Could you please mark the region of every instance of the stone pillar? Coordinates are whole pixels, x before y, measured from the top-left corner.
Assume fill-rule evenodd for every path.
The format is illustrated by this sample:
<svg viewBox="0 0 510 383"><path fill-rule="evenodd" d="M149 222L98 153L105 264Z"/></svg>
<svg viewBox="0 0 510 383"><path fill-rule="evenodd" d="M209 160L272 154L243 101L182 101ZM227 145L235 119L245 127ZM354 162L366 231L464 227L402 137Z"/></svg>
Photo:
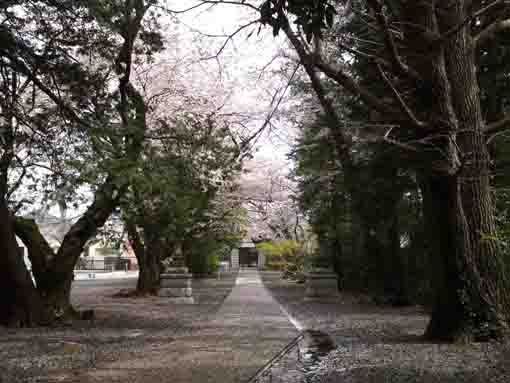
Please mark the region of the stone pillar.
<svg viewBox="0 0 510 383"><path fill-rule="evenodd" d="M184 256L182 252L182 247L180 243L175 246L176 247L170 267L166 269L165 273L161 274L159 296L169 298L177 303L195 303L192 294L192 276L185 264Z"/></svg>
<svg viewBox="0 0 510 383"><path fill-rule="evenodd" d="M231 250L231 268L235 270L239 269L239 249L237 248L235 248Z"/></svg>
<svg viewBox="0 0 510 383"><path fill-rule="evenodd" d="M338 279L337 275L332 268L332 250L330 242L324 240L319 243L319 253L312 261L312 267L311 271L305 274L306 282L305 299L335 299L339 296L338 287Z"/></svg>
<svg viewBox="0 0 510 383"><path fill-rule="evenodd" d="M336 273L330 268L314 267L311 272L305 274L306 281L305 284L306 288L305 293L305 299L335 299L339 296L338 285L338 279Z"/></svg>
<svg viewBox="0 0 510 383"><path fill-rule="evenodd" d="M261 270L265 268L266 258L266 251L264 250L258 249L258 269L262 269Z"/></svg>

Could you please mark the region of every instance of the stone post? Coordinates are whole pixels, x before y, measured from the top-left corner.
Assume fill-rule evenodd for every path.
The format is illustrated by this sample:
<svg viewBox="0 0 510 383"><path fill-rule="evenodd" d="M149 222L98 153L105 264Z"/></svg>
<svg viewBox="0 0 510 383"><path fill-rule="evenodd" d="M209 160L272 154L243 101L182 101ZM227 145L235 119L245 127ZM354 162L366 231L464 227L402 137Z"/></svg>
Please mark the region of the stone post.
<svg viewBox="0 0 510 383"><path fill-rule="evenodd" d="M237 248L235 248L231 250L231 268L236 270L239 269L239 249Z"/></svg>
<svg viewBox="0 0 510 383"><path fill-rule="evenodd" d="M182 245L178 242L173 255L171 264L161 276L159 296L169 298L177 303L195 303L192 294L192 276L185 264L184 256L182 252Z"/></svg>
<svg viewBox="0 0 510 383"><path fill-rule="evenodd" d="M305 293L305 300L314 299L335 299L339 296L338 287L338 279L336 273L330 268L314 267L310 272L305 274L306 281L305 284L306 288Z"/></svg>
<svg viewBox="0 0 510 383"><path fill-rule="evenodd" d="M331 250L328 242L320 244L320 254L313 260L310 272L305 274L306 281L305 300L316 299L335 299L339 296L338 285L338 278L331 265L332 263Z"/></svg>
<svg viewBox="0 0 510 383"><path fill-rule="evenodd" d="M265 268L266 260L266 250L258 249L258 269L262 270Z"/></svg>

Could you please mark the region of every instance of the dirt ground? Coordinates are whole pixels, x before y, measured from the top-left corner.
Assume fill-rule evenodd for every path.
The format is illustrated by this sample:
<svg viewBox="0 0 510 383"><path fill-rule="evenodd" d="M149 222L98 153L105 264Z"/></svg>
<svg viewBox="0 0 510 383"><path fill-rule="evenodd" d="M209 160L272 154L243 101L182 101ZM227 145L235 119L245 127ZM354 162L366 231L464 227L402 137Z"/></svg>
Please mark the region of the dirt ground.
<svg viewBox="0 0 510 383"><path fill-rule="evenodd" d="M281 280L278 273L262 271L261 276L266 289L261 290L250 278L245 278L245 288L226 304L226 299L236 286L236 274L223 275L222 280L212 279L194 280L195 305L177 305L156 297L134 298L112 298L119 287L83 289L73 293L75 305L96 310L96 318L92 321L80 321L50 328L20 329L0 329L0 383L26 383L171 382L244 382L251 373L270 359L294 337L296 332L289 323L298 323L305 329L314 329L329 334L335 344L333 350L319 359L313 369L303 370L299 355L293 352L286 356L257 382L313 383L446 382L496 383L510 382L510 342L468 344L464 345L436 344L423 341L421 337L428 321L427 313L420 307L395 308L373 305L363 296L342 293L334 300L304 300L304 285ZM250 322L243 317L253 317ZM259 322L255 316L261 314Z"/></svg>
<svg viewBox="0 0 510 383"><path fill-rule="evenodd" d="M464 345L436 344L424 341L422 336L428 321L428 314L420 307L387 307L374 305L366 297L340 292L338 299L325 301L316 300L310 301L303 300L304 285L282 280L274 273L262 273L263 279L265 285L280 304L298 321L306 328L320 330L330 334L336 344L336 348L320 361L313 372L308 373L304 381L308 383L316 382L327 383L340 382L344 383L415 382L425 383L432 382L460 382L483 383L510 382L510 342L475 343ZM299 368L289 363L287 371ZM287 381L291 380L279 380L273 376L273 382ZM285 371L280 371L279 376L285 376Z"/></svg>
<svg viewBox="0 0 510 383"><path fill-rule="evenodd" d="M121 359L137 359L149 350L162 352L181 335L190 335L193 330L193 323L206 322L219 308L232 289L235 282L236 273L222 275L221 281L213 278L193 280L195 305L178 305L157 297L131 298L113 298L113 294L119 291L119 286L80 289L73 293L73 303L80 308L94 309L96 315L94 321L77 321L48 328L14 329L0 328L0 383L54 383L58 382L75 383L93 382L97 381L110 382L115 379L110 375L116 371L109 368L107 374L101 367ZM123 373L119 370L117 376L122 377ZM85 375L83 371L92 372ZM129 377L123 381L130 382Z"/></svg>

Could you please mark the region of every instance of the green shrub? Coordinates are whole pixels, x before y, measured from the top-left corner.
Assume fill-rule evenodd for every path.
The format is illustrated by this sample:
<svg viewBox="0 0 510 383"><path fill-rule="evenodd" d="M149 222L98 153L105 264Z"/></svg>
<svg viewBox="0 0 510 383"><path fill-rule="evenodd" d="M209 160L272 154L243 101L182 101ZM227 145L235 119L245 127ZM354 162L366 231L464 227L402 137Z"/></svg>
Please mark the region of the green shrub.
<svg viewBox="0 0 510 383"><path fill-rule="evenodd" d="M281 271L285 269L286 263L282 261L266 261L266 265L265 263L267 269L277 271Z"/></svg>
<svg viewBox="0 0 510 383"><path fill-rule="evenodd" d="M277 270L282 271L282 277L290 279L299 280L303 279L306 258L301 243L293 240L279 240L277 241L268 241L257 244L257 248L264 253L266 260L266 268L273 270Z"/></svg>
<svg viewBox="0 0 510 383"><path fill-rule="evenodd" d="M202 252L198 253L194 253L190 258L189 266L190 270L193 274L202 275L210 274L214 273L218 270L219 264L219 255L216 253L208 253L210 254Z"/></svg>

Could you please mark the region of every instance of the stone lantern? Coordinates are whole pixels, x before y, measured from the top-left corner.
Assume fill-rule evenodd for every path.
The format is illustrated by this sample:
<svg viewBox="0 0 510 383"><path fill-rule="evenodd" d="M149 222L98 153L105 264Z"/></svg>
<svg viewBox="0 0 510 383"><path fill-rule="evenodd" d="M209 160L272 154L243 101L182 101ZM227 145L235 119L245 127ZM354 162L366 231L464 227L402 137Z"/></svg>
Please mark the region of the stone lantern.
<svg viewBox="0 0 510 383"><path fill-rule="evenodd" d="M166 268L165 272L161 274L159 296L169 298L177 303L194 303L194 299L192 293L192 276L185 264L184 256L182 250L182 244L178 243L175 249L173 257L172 255L170 266Z"/></svg>
<svg viewBox="0 0 510 383"><path fill-rule="evenodd" d="M338 285L338 278L332 267L332 261L331 250L327 243L321 243L319 250L319 254L312 259L312 264L309 272L305 274L306 281L305 282L305 300L316 299L335 299L339 296Z"/></svg>

